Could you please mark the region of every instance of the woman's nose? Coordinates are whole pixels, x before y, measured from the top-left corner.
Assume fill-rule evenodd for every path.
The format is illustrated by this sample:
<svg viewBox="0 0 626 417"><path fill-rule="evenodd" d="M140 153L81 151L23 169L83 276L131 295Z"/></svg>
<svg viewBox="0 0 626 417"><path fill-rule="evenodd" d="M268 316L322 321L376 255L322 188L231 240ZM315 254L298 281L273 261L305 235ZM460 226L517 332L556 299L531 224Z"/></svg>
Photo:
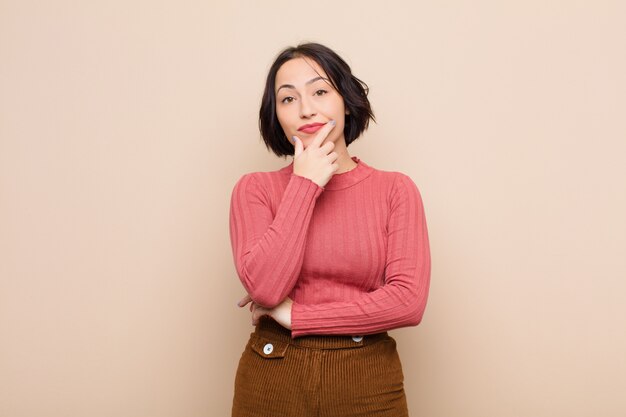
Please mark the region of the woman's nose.
<svg viewBox="0 0 626 417"><path fill-rule="evenodd" d="M315 115L315 111L313 103L307 98L308 97L303 96L300 102L301 102L300 109L300 117L310 117Z"/></svg>

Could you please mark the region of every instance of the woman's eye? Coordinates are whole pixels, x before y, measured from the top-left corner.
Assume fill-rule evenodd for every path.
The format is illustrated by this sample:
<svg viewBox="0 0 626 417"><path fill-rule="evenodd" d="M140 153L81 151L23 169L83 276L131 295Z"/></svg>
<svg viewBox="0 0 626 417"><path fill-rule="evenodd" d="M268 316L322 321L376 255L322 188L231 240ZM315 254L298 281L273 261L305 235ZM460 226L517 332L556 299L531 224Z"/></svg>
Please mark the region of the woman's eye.
<svg viewBox="0 0 626 417"><path fill-rule="evenodd" d="M287 104L285 103L290 103L295 99L289 95L281 100L281 103ZM328 91L323 89L321 89L316 91L316 94L321 95L328 93ZM323 94L317 94L321 92Z"/></svg>

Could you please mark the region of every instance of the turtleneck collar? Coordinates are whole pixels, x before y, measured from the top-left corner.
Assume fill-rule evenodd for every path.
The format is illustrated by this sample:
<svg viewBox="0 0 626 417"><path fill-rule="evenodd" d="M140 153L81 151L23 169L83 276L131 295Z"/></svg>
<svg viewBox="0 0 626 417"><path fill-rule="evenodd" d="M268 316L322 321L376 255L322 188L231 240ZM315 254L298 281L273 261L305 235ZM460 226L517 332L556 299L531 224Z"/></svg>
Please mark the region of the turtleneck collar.
<svg viewBox="0 0 626 417"><path fill-rule="evenodd" d="M352 156L351 159L357 163L356 167L348 171L333 175L323 188L326 190L338 190L347 188L361 181L367 177L373 172L374 168L368 165L356 156ZM291 174L293 171L293 159L290 164L280 169L283 174Z"/></svg>

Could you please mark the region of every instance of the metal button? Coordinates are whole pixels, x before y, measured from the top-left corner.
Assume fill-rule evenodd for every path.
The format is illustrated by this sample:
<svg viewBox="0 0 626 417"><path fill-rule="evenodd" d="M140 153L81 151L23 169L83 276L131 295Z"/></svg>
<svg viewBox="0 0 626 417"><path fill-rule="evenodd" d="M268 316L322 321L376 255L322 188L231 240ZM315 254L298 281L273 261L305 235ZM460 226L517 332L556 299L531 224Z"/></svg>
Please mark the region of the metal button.
<svg viewBox="0 0 626 417"><path fill-rule="evenodd" d="M363 338L363 336L354 336L352 337L353 341L357 342L361 342Z"/></svg>
<svg viewBox="0 0 626 417"><path fill-rule="evenodd" d="M269 343L265 345L263 349L264 353L268 355L272 353L273 349L273 345L270 343Z"/></svg>

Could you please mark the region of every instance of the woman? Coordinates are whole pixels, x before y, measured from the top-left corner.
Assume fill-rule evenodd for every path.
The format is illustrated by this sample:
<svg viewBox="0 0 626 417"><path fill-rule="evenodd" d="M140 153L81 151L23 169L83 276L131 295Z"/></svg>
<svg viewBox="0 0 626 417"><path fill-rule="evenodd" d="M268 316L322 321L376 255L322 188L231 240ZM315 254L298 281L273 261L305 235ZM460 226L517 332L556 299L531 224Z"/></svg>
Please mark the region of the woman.
<svg viewBox="0 0 626 417"><path fill-rule="evenodd" d="M424 209L418 188L408 176L399 172L378 170L347 151L347 146L367 129L370 118L375 121L367 96L367 85L354 76L346 62L330 49L316 42L283 49L270 68L260 111L260 130L266 146L278 156L294 155L291 163L276 171L246 173L238 180L232 191L230 214L230 235L236 271L248 294L237 304L241 307L250 304L254 329L240 359L235 381L232 416L263 417L315 416L408 416L402 369L395 342L387 330L420 324L426 305L430 279L430 254Z"/></svg>

